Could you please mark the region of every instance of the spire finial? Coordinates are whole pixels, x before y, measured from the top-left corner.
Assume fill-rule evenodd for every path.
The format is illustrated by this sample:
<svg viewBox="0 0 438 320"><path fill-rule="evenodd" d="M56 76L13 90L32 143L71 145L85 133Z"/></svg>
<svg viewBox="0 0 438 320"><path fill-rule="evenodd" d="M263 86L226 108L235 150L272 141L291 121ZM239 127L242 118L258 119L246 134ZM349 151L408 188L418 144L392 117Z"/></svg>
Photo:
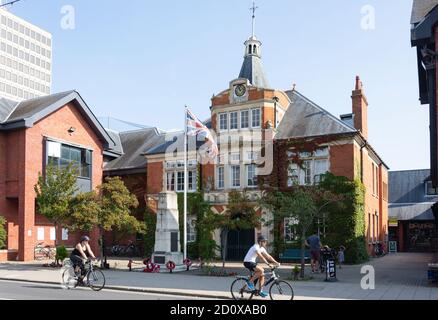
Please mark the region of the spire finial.
<svg viewBox="0 0 438 320"><path fill-rule="evenodd" d="M258 8L256 5L256 1L254 0L253 1L253 5L250 9L252 12L252 36L254 39L255 35L255 23L256 17L255 13Z"/></svg>

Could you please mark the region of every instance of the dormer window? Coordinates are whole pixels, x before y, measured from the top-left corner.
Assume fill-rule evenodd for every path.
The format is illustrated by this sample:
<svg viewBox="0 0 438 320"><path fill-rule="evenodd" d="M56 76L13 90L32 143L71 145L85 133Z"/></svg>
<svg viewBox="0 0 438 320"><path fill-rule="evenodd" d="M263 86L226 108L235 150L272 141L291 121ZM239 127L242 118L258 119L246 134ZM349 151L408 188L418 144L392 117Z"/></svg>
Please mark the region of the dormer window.
<svg viewBox="0 0 438 320"><path fill-rule="evenodd" d="M426 189L426 196L438 196L438 188L433 188L432 181L426 181L425 185Z"/></svg>

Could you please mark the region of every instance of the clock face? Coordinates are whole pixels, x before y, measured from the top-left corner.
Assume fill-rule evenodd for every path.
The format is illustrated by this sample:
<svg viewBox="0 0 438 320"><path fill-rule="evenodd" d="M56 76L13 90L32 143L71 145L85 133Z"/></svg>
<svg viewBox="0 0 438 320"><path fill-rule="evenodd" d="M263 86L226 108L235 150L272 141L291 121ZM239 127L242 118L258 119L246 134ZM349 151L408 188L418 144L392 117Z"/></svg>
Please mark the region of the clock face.
<svg viewBox="0 0 438 320"><path fill-rule="evenodd" d="M237 97L241 97L245 95L246 93L246 86L242 84L238 85L237 85L235 89L235 93Z"/></svg>

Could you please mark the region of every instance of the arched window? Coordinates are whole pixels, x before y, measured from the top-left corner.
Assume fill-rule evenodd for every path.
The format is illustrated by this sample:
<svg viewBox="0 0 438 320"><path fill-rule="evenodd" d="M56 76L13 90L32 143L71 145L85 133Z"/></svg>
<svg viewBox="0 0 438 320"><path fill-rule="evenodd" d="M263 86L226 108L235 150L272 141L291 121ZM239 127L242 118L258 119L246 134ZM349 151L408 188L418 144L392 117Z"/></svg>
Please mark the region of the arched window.
<svg viewBox="0 0 438 320"><path fill-rule="evenodd" d="M252 51L251 53L252 49L252 47L250 44L248 47L248 54L252 54Z"/></svg>
<svg viewBox="0 0 438 320"><path fill-rule="evenodd" d="M254 45L253 52L255 54L257 54L257 47L258 46Z"/></svg>

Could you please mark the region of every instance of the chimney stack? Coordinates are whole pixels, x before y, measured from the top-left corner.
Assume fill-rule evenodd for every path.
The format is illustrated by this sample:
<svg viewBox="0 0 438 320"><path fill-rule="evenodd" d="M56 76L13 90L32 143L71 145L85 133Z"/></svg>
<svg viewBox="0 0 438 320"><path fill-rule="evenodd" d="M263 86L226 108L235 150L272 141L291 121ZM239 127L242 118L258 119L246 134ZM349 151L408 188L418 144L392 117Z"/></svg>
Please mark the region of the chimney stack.
<svg viewBox="0 0 438 320"><path fill-rule="evenodd" d="M356 78L355 91L354 89L352 93L352 102L354 118L354 127L359 130L365 139L368 140L368 102L363 90L363 84L358 75Z"/></svg>

